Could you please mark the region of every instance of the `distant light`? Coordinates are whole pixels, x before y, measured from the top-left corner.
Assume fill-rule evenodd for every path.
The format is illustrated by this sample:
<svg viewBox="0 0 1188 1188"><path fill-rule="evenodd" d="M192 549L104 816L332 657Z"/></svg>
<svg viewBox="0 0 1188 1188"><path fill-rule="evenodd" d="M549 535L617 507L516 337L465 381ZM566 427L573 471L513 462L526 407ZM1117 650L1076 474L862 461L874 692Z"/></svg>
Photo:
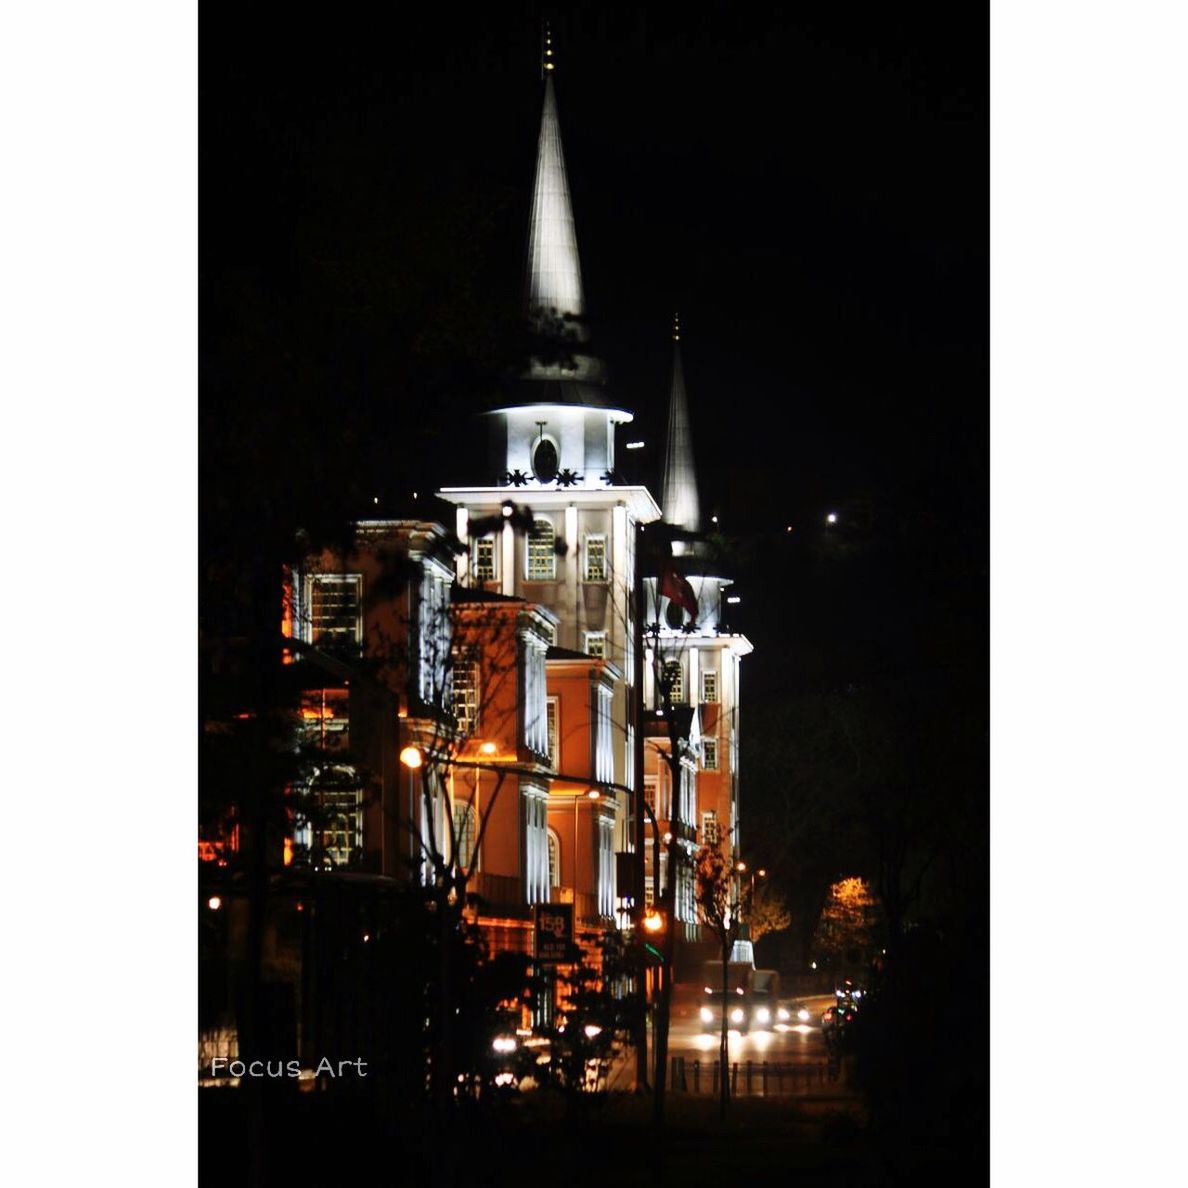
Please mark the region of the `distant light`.
<svg viewBox="0 0 1188 1188"><path fill-rule="evenodd" d="M793 531L793 527L789 524L786 528L786 532L790 533Z"/></svg>
<svg viewBox="0 0 1188 1188"><path fill-rule="evenodd" d="M504 518L510 518L513 514L513 505L509 502L502 503L502 514Z"/></svg>
<svg viewBox="0 0 1188 1188"><path fill-rule="evenodd" d="M403 748L400 754L400 762L405 766L414 770L421 767L423 760L420 750L414 746L410 745Z"/></svg>
<svg viewBox="0 0 1188 1188"><path fill-rule="evenodd" d="M837 514L833 512L829 512L826 517L826 522L829 524L834 524L837 522L838 518Z"/></svg>
<svg viewBox="0 0 1188 1188"><path fill-rule="evenodd" d="M714 516L711 516L711 522L715 524L719 523L718 522L718 518L716 515L712 515Z"/></svg>
<svg viewBox="0 0 1188 1188"><path fill-rule="evenodd" d="M736 595L734 596L728 596L726 600L728 604L732 605L741 603L741 597Z"/></svg>
<svg viewBox="0 0 1188 1188"><path fill-rule="evenodd" d="M412 495L412 496L415 501L418 497L418 492L414 491L413 490Z"/></svg>
<svg viewBox="0 0 1188 1188"><path fill-rule="evenodd" d="M587 791L587 797L593 800L597 800L601 798L601 793L599 789L592 788Z"/></svg>
<svg viewBox="0 0 1188 1188"><path fill-rule="evenodd" d="M649 910L643 920L643 927L648 931L654 933L661 931L664 926L663 918L657 911Z"/></svg>
<svg viewBox="0 0 1188 1188"><path fill-rule="evenodd" d="M378 496L374 496L373 499L373 503L377 505L379 501Z"/></svg>
<svg viewBox="0 0 1188 1188"><path fill-rule="evenodd" d="M757 876L764 879L767 875L767 870L762 868L757 871Z"/></svg>
<svg viewBox="0 0 1188 1188"><path fill-rule="evenodd" d="M492 1047L496 1052L507 1053L515 1051L517 1046L516 1040L509 1037L498 1037L493 1040Z"/></svg>
<svg viewBox="0 0 1188 1188"><path fill-rule="evenodd" d="M371 938L369 933L364 933L362 939L364 943L368 943Z"/></svg>
<svg viewBox="0 0 1188 1188"><path fill-rule="evenodd" d="M487 741L482 743L479 749L481 753L489 755L495 754L497 750L495 742Z"/></svg>
<svg viewBox="0 0 1188 1188"><path fill-rule="evenodd" d="M737 867L738 871L745 873L747 869L747 865L744 860L737 863Z"/></svg>
<svg viewBox="0 0 1188 1188"><path fill-rule="evenodd" d="M600 1026L593 1024L589 1024L584 1027L584 1032L587 1038L590 1039L596 1038L602 1032L602 1028Z"/></svg>
<svg viewBox="0 0 1188 1188"><path fill-rule="evenodd" d="M220 909L222 905L222 901L220 897L216 895L209 897L208 906L211 910L216 911Z"/></svg>
<svg viewBox="0 0 1188 1188"><path fill-rule="evenodd" d="M817 964L815 961L811 962L811 967L813 970L817 969Z"/></svg>
<svg viewBox="0 0 1188 1188"><path fill-rule="evenodd" d="M632 450L636 450L644 448L646 442L640 441L627 442L625 449Z"/></svg>
<svg viewBox="0 0 1188 1188"><path fill-rule="evenodd" d="M665 844L669 844L673 841L673 836L671 832L666 832L663 836L663 840Z"/></svg>

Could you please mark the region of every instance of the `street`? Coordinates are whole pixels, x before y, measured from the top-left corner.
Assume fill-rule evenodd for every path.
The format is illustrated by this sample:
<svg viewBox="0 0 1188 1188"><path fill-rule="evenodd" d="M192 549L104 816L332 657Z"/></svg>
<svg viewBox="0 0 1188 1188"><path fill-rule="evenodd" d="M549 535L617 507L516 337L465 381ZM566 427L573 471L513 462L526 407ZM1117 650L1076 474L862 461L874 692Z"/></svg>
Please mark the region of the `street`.
<svg viewBox="0 0 1188 1188"><path fill-rule="evenodd" d="M826 1049L820 1025L822 1012L834 1002L834 996L826 994L810 996L795 1001L811 1012L810 1022L801 1023L795 1017L781 1030L766 1030L740 1034L732 1031L729 1038L729 1054L731 1061L755 1060L793 1064L817 1064L826 1060ZM696 1059L714 1061L717 1057L720 1038L716 1025L713 1030L704 1030L698 1014L702 1001L693 995L677 993L670 1027L669 1050L671 1056L683 1056L690 1062Z"/></svg>

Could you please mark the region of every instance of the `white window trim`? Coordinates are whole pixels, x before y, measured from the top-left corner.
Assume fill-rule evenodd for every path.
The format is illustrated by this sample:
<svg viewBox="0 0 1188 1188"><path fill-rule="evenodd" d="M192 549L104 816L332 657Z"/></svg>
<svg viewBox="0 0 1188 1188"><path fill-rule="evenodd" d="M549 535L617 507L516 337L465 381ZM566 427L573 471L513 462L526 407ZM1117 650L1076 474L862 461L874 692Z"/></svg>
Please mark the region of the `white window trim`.
<svg viewBox="0 0 1188 1188"><path fill-rule="evenodd" d="M475 539L472 562L472 571L474 580L480 582L498 581L500 576L499 569L500 545L499 538L494 534L489 533ZM491 548L491 574L487 576L479 575L479 546L483 543L489 543Z"/></svg>
<svg viewBox="0 0 1188 1188"><path fill-rule="evenodd" d="M546 516L536 516L536 522L548 525L552 533L549 550L550 566L550 576L542 576L534 575L532 571L532 531L525 536L525 582L551 582L557 580L557 555L554 547L557 536L556 526Z"/></svg>
<svg viewBox="0 0 1188 1188"><path fill-rule="evenodd" d="M363 574L354 572L337 572L335 573L312 573L304 575L302 590L304 605L303 621L299 624L302 638L306 643L315 644L313 616L313 590L316 584L346 584L352 582L358 587L358 612L355 625L355 642L360 645L363 640Z"/></svg>
<svg viewBox="0 0 1188 1188"><path fill-rule="evenodd" d="M608 539L606 533L586 533L583 544L583 581L600 584L604 584L610 581L610 573L608 551ZM602 548L602 568L603 572L601 577L592 577L590 573L590 562L589 553L591 541L600 541Z"/></svg>
<svg viewBox="0 0 1188 1188"><path fill-rule="evenodd" d="M718 750L718 743L716 739L712 738L704 738L702 741L703 757L703 761L702 765L704 770L713 771L719 770L719 762L720 758ZM713 762L710 762L710 756L712 752Z"/></svg>
<svg viewBox="0 0 1188 1188"><path fill-rule="evenodd" d="M702 692L702 703L714 704L718 703L720 699L720 690L718 686L717 671L714 669L704 669L701 674ZM712 683L714 696L712 698L708 696L706 687L708 683Z"/></svg>
<svg viewBox="0 0 1188 1188"><path fill-rule="evenodd" d="M607 658L606 648L608 640L608 633L604 630L599 631L586 631L584 634L584 646L583 650L588 654L597 656L599 658ZM592 652L590 648L590 644L592 640L602 640L603 649L601 653Z"/></svg>

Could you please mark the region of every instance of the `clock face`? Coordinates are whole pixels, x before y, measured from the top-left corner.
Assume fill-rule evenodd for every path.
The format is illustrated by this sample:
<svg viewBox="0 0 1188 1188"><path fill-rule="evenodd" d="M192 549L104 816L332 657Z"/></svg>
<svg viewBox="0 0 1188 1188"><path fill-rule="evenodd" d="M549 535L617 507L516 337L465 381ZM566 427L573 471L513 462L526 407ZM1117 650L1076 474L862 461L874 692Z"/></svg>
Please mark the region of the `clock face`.
<svg viewBox="0 0 1188 1188"><path fill-rule="evenodd" d="M533 470L537 478L542 482L551 482L556 478L559 467L559 462L557 450L553 443L547 439L542 438L536 445L533 454Z"/></svg>

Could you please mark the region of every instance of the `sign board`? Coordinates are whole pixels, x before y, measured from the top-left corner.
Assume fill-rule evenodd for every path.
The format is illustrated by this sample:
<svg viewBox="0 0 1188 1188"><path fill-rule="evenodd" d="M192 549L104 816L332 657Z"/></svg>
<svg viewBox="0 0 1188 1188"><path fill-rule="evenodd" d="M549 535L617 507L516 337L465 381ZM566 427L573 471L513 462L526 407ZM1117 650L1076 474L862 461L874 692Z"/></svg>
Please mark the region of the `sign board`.
<svg viewBox="0 0 1188 1188"><path fill-rule="evenodd" d="M550 903L534 905L535 929L535 961L539 963L567 963L573 960L571 952L573 941L573 904Z"/></svg>

